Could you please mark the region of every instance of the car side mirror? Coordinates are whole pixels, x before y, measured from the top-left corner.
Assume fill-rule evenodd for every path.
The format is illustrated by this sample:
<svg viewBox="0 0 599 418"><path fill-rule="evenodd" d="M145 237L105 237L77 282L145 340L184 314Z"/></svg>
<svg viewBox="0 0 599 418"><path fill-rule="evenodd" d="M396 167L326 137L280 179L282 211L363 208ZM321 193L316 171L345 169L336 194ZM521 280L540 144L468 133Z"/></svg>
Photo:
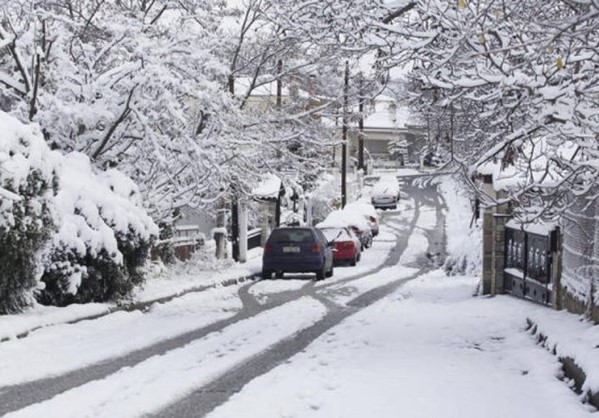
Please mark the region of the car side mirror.
<svg viewBox="0 0 599 418"><path fill-rule="evenodd" d="M334 241L328 241L327 243L327 247L334 247Z"/></svg>

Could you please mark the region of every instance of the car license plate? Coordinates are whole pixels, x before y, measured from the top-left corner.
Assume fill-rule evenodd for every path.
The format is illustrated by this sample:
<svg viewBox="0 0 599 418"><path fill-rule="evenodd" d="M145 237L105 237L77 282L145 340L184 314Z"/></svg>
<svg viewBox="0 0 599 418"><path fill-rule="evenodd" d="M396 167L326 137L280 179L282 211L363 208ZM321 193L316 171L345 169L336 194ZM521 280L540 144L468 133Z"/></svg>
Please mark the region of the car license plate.
<svg viewBox="0 0 599 418"><path fill-rule="evenodd" d="M284 253L299 253L300 251L300 247L296 246L286 246L282 248Z"/></svg>

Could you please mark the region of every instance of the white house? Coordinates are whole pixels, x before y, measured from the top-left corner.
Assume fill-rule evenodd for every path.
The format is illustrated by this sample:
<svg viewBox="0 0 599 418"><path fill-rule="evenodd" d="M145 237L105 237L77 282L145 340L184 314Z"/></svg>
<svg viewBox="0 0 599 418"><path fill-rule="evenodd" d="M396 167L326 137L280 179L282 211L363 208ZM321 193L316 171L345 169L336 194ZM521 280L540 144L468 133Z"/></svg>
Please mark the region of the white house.
<svg viewBox="0 0 599 418"><path fill-rule="evenodd" d="M365 153L369 154L376 165L382 165L386 163L400 163L405 164L418 162L419 153L425 141L425 131L418 123L406 104L385 95L380 95L365 104L364 109L366 115L363 122L364 128L363 132ZM351 128L349 137L350 141L349 152L351 156L357 156L359 143L359 132L354 121ZM396 143L404 139L402 146L392 149L391 145L392 141Z"/></svg>

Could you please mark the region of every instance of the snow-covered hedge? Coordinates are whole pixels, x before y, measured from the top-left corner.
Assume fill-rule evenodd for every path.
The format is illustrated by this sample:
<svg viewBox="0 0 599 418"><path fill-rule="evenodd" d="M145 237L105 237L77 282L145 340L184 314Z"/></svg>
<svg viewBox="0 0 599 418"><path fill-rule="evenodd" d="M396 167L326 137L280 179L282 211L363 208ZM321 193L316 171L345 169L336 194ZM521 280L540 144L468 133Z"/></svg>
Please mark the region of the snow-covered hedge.
<svg viewBox="0 0 599 418"><path fill-rule="evenodd" d="M47 266L42 279L46 286L40 295L40 302L61 305L77 302L103 301L125 295L136 285L144 281L139 269L145 260L152 240L158 235L158 228L142 208L139 190L132 180L114 169L96 174L87 156L79 153L72 153L62 158L57 167L59 189L55 199L57 214L58 233L54 236Z"/></svg>
<svg viewBox="0 0 599 418"><path fill-rule="evenodd" d="M48 147L41 138L41 132L37 126L26 126L0 111L0 314L15 312L31 302L32 291L37 285L41 269L40 257L53 231L53 221L51 213L53 189L56 185Z"/></svg>
<svg viewBox="0 0 599 418"><path fill-rule="evenodd" d="M25 126L5 114L0 113L0 130L7 139L0 141L1 184L4 190L0 215L0 223L4 236L2 243L21 242L23 234L32 243L17 246L28 258L28 275L20 276L15 273L6 288L10 295L1 298L15 301L4 312L17 310L30 300L33 288L40 288L35 294L41 303L63 305L75 302L104 301L126 295L133 287L144 280L140 268L144 263L151 244L158 232L158 228L143 209L139 191L133 181L116 170L96 172L87 156L79 153L72 153L65 156L56 151L50 151L37 126ZM3 258L0 284L9 280L4 272L16 269L22 261Z"/></svg>

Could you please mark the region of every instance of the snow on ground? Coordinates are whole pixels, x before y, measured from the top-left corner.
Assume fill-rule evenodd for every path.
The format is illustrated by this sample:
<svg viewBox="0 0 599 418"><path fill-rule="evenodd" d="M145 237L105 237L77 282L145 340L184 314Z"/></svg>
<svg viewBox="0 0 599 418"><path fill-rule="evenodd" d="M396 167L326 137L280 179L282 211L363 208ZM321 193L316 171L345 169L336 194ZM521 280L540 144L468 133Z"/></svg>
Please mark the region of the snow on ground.
<svg viewBox="0 0 599 418"><path fill-rule="evenodd" d="M180 335L234 315L242 306L234 287L189 294L164 304L155 304L146 314L140 311L124 312L116 312L92 321L84 321L74 324L58 325L37 331L24 339L8 341L0 344L0 386L22 383L45 377L58 375L108 359L124 355L129 352L149 346L162 340Z"/></svg>
<svg viewBox="0 0 599 418"><path fill-rule="evenodd" d="M409 283L394 294L348 318L318 339L302 352L268 373L253 380L225 404L211 413L209 418L225 418L240 416L249 418L334 417L448 417L522 418L537 417L573 418L595 416L562 381L558 380L560 365L555 357L538 345L525 329L527 316L548 312L545 308L513 298L501 296L493 298L471 297L478 279L470 277L446 277L442 271L436 271Z"/></svg>
<svg viewBox="0 0 599 418"><path fill-rule="evenodd" d="M304 279L282 278L284 279L270 280L262 280L252 285L249 292L261 303L263 304L267 303L270 295L290 291L298 290L312 282L309 277L308 280Z"/></svg>
<svg viewBox="0 0 599 418"><path fill-rule="evenodd" d="M436 225L436 212L434 208L421 207L420 209L418 218L416 222L416 227L413 233L410 237L406 249L400 259L400 264L410 264L422 258L429 246L428 238L426 236L426 231L432 230Z"/></svg>
<svg viewBox="0 0 599 418"><path fill-rule="evenodd" d="M405 177L418 176L422 175L422 172L415 168L405 167L404 168L390 169L379 169L375 170L374 175L385 175L392 174L398 177Z"/></svg>
<svg viewBox="0 0 599 418"><path fill-rule="evenodd" d="M408 244L406 249L402 255L400 261L401 264L407 264L412 263L423 257L423 255L426 251L429 245L428 240L423 231L419 229L416 229L409 239Z"/></svg>
<svg viewBox="0 0 599 418"><path fill-rule="evenodd" d="M168 268L162 266L154 265L150 270L144 286L137 289L131 298L131 302L145 302L181 294L200 287L214 286L229 280L250 276L260 273L262 264L260 248L250 252L248 262L243 264L228 262L196 262L180 263ZM71 305L63 308L42 306L38 304L20 314L0 316L0 340L13 339L18 335L43 327L62 324L108 313L115 308L115 304L108 303L102 304L92 303L83 305Z"/></svg>
<svg viewBox="0 0 599 418"><path fill-rule="evenodd" d="M161 356L155 356L133 367L124 369L104 379L94 381L63 393L49 400L7 415L7 417L24 417L59 416L63 418L138 416L154 411L188 394L216 378L223 373L280 341L314 324L326 314L326 308L318 302L307 298L303 298L296 301L268 311L228 327L226 333L216 332L179 349L172 350Z"/></svg>
<svg viewBox="0 0 599 418"><path fill-rule="evenodd" d="M241 277L254 275L260 273L262 266L262 252L260 247L259 251L254 250L249 254L247 262L242 264L230 261L232 260L204 262L193 262L179 263L167 269L160 268L150 274L144 286L139 288L135 293L133 299L137 301L149 301L170 296L202 286L209 286L216 285L225 281Z"/></svg>
<svg viewBox="0 0 599 418"><path fill-rule="evenodd" d="M544 344L550 350L554 350L558 357L570 357L586 372L586 379L582 388L583 392L590 391L594 393L599 393L599 327L581 316L561 311L540 311L533 314L529 317L537 327L537 334L541 334L548 338Z"/></svg>
<svg viewBox="0 0 599 418"><path fill-rule="evenodd" d="M88 304L74 304L64 308L58 307L38 305L31 308L27 309L21 314L7 315L0 316L0 340L16 338L19 334L27 332L37 328L43 327L59 323L64 323L76 320L83 317L88 317L108 313L113 305L107 304L92 303Z"/></svg>
<svg viewBox="0 0 599 418"><path fill-rule="evenodd" d="M351 300L358 296L376 288L392 283L398 280L405 279L416 274L419 269L397 266L382 269L378 272L357 280L354 280L347 284L341 283L329 287L330 293L326 296L339 305L345 305Z"/></svg>

